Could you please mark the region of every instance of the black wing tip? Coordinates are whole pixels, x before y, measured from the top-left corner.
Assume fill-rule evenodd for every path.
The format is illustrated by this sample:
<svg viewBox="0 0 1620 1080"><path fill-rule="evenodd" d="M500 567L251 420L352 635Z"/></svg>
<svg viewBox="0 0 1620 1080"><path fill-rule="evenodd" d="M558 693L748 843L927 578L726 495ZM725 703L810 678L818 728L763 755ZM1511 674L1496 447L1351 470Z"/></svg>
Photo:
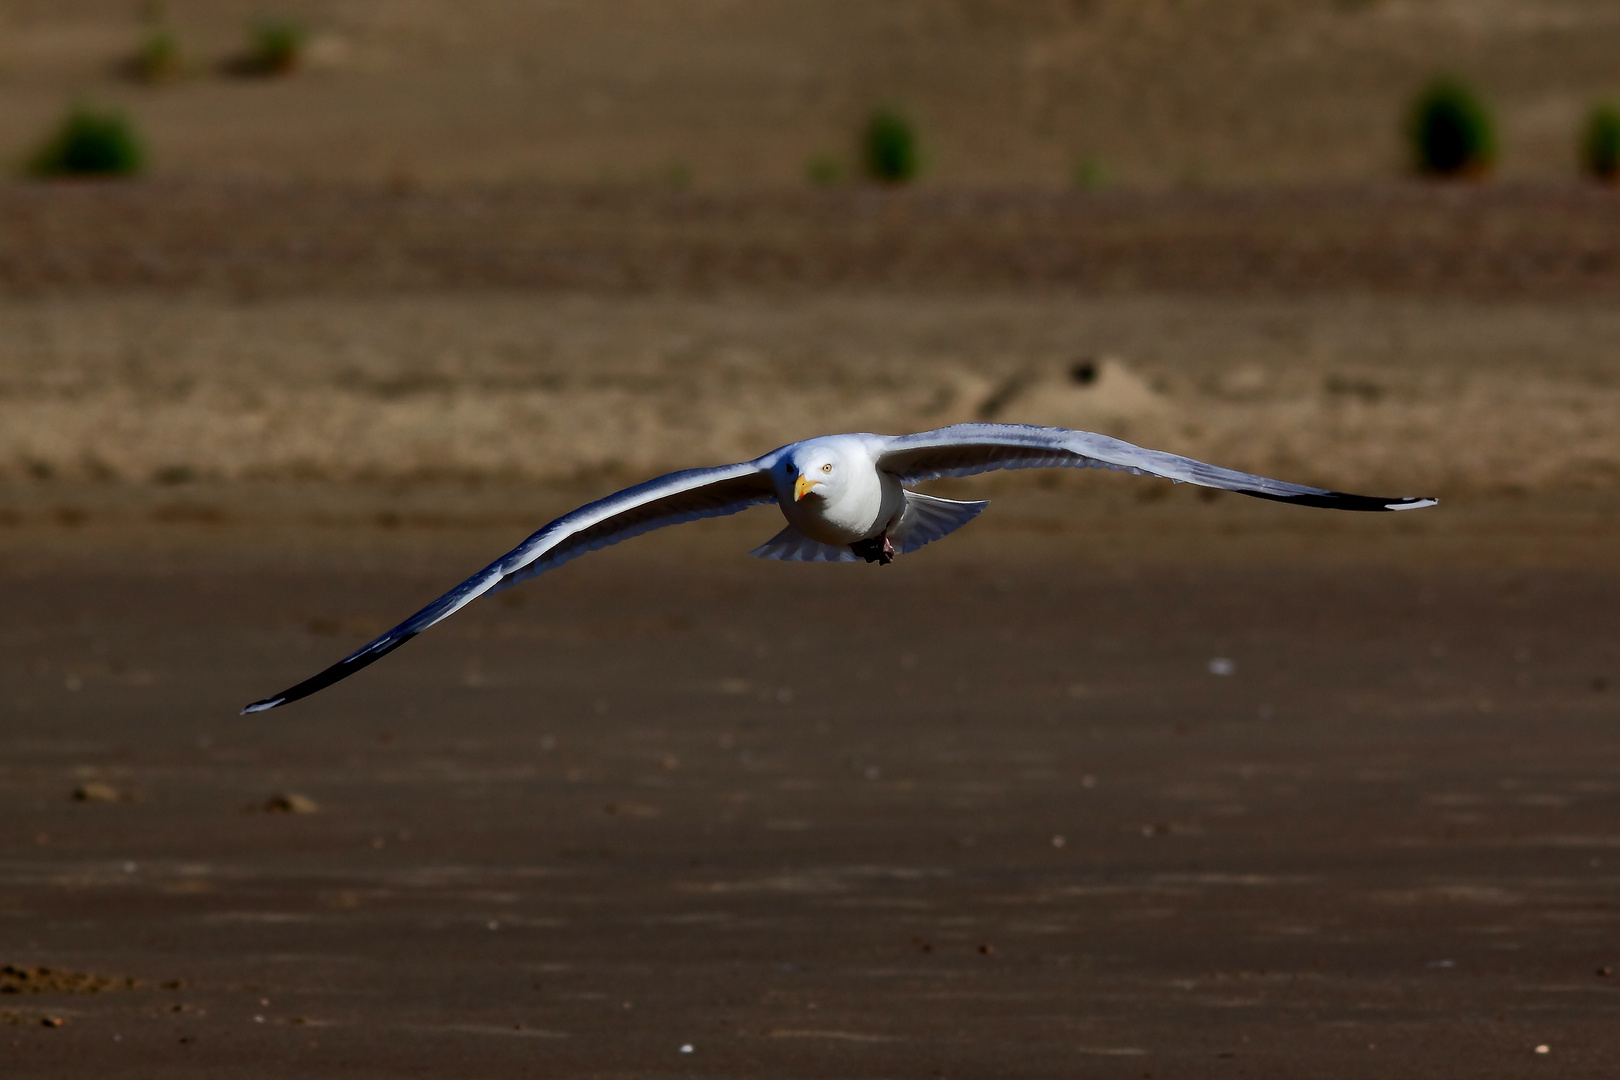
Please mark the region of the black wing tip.
<svg viewBox="0 0 1620 1080"><path fill-rule="evenodd" d="M307 697L343 679L388 654L415 636L415 631L390 640L385 636L383 645L374 644L273 697L252 703L242 709L240 715L264 712L284 704Z"/></svg>
<svg viewBox="0 0 1620 1080"><path fill-rule="evenodd" d="M1402 511L1426 508L1438 505L1439 499L1435 497L1384 497L1366 496L1330 491L1300 494L1280 494L1248 489L1241 492L1250 496L1299 505L1330 509L1364 512Z"/></svg>

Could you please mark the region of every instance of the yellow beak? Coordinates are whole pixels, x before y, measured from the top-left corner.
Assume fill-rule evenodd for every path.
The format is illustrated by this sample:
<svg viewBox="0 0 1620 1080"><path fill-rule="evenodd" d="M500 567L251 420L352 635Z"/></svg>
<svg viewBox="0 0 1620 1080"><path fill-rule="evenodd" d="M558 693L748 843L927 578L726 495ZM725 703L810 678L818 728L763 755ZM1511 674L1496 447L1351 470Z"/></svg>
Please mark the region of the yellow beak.
<svg viewBox="0 0 1620 1080"><path fill-rule="evenodd" d="M821 484L821 481L813 480L801 474L795 483L794 496L795 502L800 501L813 487Z"/></svg>

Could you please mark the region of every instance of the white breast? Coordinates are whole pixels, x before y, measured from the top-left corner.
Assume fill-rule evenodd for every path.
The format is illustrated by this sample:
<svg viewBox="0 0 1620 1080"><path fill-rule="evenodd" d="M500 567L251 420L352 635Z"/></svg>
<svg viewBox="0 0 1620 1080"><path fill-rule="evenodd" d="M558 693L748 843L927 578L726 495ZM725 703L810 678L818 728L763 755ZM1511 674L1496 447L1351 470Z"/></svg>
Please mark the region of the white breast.
<svg viewBox="0 0 1620 1080"><path fill-rule="evenodd" d="M790 493L779 503L789 523L810 538L826 544L844 545L878 535L897 519L905 506L905 493L895 478L864 462L844 461L838 483L816 488L817 493L794 502Z"/></svg>

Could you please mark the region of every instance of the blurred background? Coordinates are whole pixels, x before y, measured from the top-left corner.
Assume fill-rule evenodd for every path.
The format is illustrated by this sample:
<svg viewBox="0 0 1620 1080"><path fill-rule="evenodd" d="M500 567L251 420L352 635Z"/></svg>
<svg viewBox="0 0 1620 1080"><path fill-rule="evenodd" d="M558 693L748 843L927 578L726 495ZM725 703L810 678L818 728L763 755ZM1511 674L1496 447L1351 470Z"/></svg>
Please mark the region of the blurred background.
<svg viewBox="0 0 1620 1080"><path fill-rule="evenodd" d="M0 950L0 1035L9 1074L476 1075L982 1076L1309 1075L1611 1076L1615 1051L1620 544L1620 3L1573 0L0 0ZM1441 496L1435 511L1333 515L1112 474L992 474L937 489L996 504L961 534L886 568L764 565L741 556L781 527L768 509L637 539L469 610L351 681L249 724L233 713L354 649L563 511L664 470L745 459L818 432L919 430L971 419L1070 425L1285 479L1374 494Z"/></svg>
<svg viewBox="0 0 1620 1080"><path fill-rule="evenodd" d="M1608 486L1615 478L1614 298L1620 291L1620 82L1613 61L1620 20L1604 2L1173 2L625 3L26 4L0 8L0 139L15 178L0 188L1 469L9 479L183 481L475 476L554 481L740 457L823 429L922 427L978 416L1091 426L1313 481L1459 490Z"/></svg>
<svg viewBox="0 0 1620 1080"><path fill-rule="evenodd" d="M1407 169L1403 116L1420 88L1442 73L1464 79L1488 99L1501 135L1500 176L1520 180L1568 180L1576 165L1574 135L1594 102L1614 95L1615 15L1602 0L1307 0L1300 2L901 0L890 4L624 0L610 4L487 0L256 4L211 0L13 2L5 6L5 118L0 137L20 155L77 99L121 108L149 141L154 177L432 185L688 186L706 192L800 187L811 158L851 159L859 129L879 105L904 110L924 137L932 185L1064 190L1087 160L1105 182L1131 187L1386 183ZM254 59L277 28L290 34L285 70Z"/></svg>

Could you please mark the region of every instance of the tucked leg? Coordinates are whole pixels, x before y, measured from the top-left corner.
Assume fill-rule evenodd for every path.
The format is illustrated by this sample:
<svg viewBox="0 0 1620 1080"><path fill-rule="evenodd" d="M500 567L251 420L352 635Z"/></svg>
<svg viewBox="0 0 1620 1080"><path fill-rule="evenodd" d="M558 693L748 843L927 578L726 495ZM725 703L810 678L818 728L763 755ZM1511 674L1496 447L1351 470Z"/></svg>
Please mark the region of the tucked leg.
<svg viewBox="0 0 1620 1080"><path fill-rule="evenodd" d="M876 562L883 566L893 562L895 550L889 536L885 533L877 537L873 537L850 544L850 549L869 563Z"/></svg>

